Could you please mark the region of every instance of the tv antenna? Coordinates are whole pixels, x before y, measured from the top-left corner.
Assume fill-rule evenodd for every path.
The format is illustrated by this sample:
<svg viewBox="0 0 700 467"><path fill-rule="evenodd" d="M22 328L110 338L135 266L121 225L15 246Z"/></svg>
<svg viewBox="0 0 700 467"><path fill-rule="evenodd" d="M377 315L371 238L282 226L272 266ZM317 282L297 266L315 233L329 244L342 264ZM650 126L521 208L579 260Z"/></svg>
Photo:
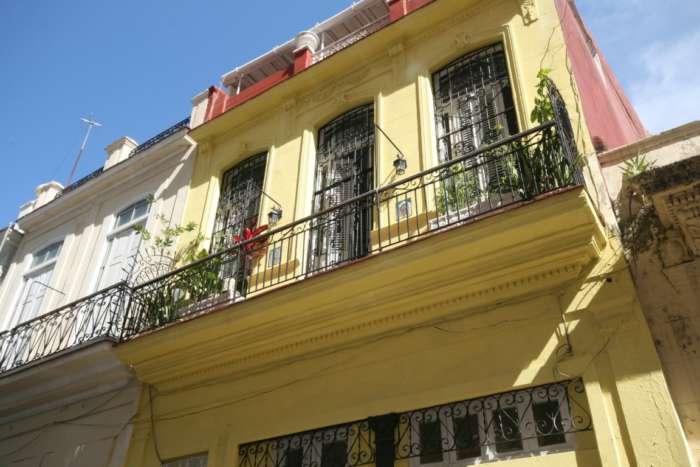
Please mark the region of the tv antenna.
<svg viewBox="0 0 700 467"><path fill-rule="evenodd" d="M66 186L69 186L72 182L79 163L81 157L84 151L92 129L94 127L100 127L103 125L96 121L88 118L81 117L80 119L87 124L87 130L79 151L77 155L70 174L67 182Z"/></svg>

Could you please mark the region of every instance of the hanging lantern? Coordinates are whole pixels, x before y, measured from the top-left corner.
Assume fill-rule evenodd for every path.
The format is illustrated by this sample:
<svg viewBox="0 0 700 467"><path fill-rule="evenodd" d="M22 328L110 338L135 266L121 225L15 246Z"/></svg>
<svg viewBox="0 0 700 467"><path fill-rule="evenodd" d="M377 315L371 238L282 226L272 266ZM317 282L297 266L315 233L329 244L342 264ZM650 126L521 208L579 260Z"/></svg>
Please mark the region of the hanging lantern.
<svg viewBox="0 0 700 467"><path fill-rule="evenodd" d="M402 156L401 154L397 154L397 156L393 163L394 169L395 167L396 174L400 176L405 174L407 166L407 162L406 161Z"/></svg>
<svg viewBox="0 0 700 467"><path fill-rule="evenodd" d="M279 207L274 207L269 211L268 216L268 223L271 227L272 226L276 225L280 220L282 216L283 212L281 208Z"/></svg>

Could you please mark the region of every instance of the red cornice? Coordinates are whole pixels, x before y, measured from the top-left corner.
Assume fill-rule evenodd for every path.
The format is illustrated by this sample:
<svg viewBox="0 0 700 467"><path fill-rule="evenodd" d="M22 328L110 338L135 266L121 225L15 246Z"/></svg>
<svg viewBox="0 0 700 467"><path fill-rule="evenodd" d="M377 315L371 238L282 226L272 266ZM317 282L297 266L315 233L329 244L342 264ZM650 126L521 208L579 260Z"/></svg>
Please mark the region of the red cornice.
<svg viewBox="0 0 700 467"><path fill-rule="evenodd" d="M223 90L215 86L209 87L209 100L203 125L214 119L227 111L244 103L258 96L291 77L304 71L313 65L313 53L308 49L303 49L295 53L294 62L288 69L282 70L251 86L234 96L230 96ZM390 0L388 4L390 12L390 25L411 13L438 0Z"/></svg>

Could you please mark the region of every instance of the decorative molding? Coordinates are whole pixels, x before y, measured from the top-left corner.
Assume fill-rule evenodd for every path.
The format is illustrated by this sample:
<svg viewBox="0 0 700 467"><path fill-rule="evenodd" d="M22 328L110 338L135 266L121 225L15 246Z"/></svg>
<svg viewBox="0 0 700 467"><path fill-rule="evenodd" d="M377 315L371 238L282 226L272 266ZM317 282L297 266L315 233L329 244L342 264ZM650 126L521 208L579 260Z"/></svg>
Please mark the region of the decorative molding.
<svg viewBox="0 0 700 467"><path fill-rule="evenodd" d="M534 0L519 0L522 18L525 25L531 24L538 20L538 16L537 7Z"/></svg>
<svg viewBox="0 0 700 467"><path fill-rule="evenodd" d="M472 37L469 33L463 32L457 32L454 37L454 44L457 49L469 48L473 41Z"/></svg>
<svg viewBox="0 0 700 467"><path fill-rule="evenodd" d="M466 315L495 302L489 298L511 292L516 294L546 281L557 280L560 284L579 276L584 266L584 262L573 262L564 265L467 293L380 317L338 327L333 330L317 334L264 350L255 352L182 374L159 381L158 384L177 386L177 381L200 377L216 372L222 371L228 374L245 371L253 365L260 367L291 356L306 353L312 353L334 345L344 345L335 341L355 338L371 337L369 330L376 329L378 333L389 333L405 327L408 321L428 323L432 317L427 315L443 312L442 317L461 312ZM462 304L472 305L455 312L454 306ZM503 302L498 306L506 306L507 302Z"/></svg>
<svg viewBox="0 0 700 467"><path fill-rule="evenodd" d="M290 97L283 102L282 107L285 112L289 112L293 110L298 104L298 101L296 97Z"/></svg>
<svg viewBox="0 0 700 467"><path fill-rule="evenodd" d="M663 197L663 202L670 221L676 229L683 233L683 237L687 246L693 252L695 256L700 257L700 183L686 189L667 195ZM676 238L676 244L681 239Z"/></svg>
<svg viewBox="0 0 700 467"><path fill-rule="evenodd" d="M200 155L204 157L208 157L211 155L215 148L215 144L209 139L202 141L198 143L198 150Z"/></svg>

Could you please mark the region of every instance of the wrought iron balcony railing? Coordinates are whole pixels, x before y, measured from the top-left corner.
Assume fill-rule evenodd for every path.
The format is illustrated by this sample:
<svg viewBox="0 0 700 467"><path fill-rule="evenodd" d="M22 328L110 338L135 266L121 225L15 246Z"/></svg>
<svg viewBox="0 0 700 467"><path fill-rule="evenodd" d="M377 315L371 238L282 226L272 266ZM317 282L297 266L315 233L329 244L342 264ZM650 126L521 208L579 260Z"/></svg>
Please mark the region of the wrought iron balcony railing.
<svg viewBox="0 0 700 467"><path fill-rule="evenodd" d="M190 118L188 117L175 124L153 137L149 139L132 150L129 157L142 152L154 146L165 139L181 130L190 128L189 127Z"/></svg>
<svg viewBox="0 0 700 467"><path fill-rule="evenodd" d="M189 117L188 117L172 126L146 141L132 150L129 157L144 151L149 148L155 145L161 141L183 129L189 128ZM101 175L105 171L102 166L91 173L64 188L60 196L66 195L68 193L74 191L78 188Z"/></svg>
<svg viewBox="0 0 700 467"><path fill-rule="evenodd" d="M582 184L582 176L575 164L576 149L570 136L554 121L508 138L395 183L366 193L285 226L241 242L230 248L134 288L122 338L126 339L216 306L233 303L265 290L315 275L502 208L566 187Z"/></svg>
<svg viewBox="0 0 700 467"><path fill-rule="evenodd" d="M99 339L119 340L121 329L130 289L124 282L101 291L29 321L20 324L12 329L0 334L0 373L7 372L85 343Z"/></svg>
<svg viewBox="0 0 700 467"><path fill-rule="evenodd" d="M239 467L355 467L374 464L378 467L393 466L396 460L411 459L413 464L452 465L456 462L469 464L573 449L576 434L593 429L583 383L578 379L528 388L395 414L390 414L241 445L239 449Z"/></svg>

